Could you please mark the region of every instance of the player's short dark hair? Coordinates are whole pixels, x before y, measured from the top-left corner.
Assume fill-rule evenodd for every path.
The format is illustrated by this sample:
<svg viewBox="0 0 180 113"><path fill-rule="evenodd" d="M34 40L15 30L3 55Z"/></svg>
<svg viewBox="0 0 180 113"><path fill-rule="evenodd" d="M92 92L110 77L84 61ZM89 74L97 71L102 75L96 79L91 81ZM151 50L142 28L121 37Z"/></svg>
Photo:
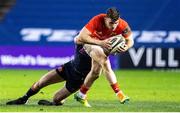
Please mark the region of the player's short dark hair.
<svg viewBox="0 0 180 113"><path fill-rule="evenodd" d="M117 21L120 16L119 12L116 7L110 7L112 8L108 8L106 13L108 18L111 18L113 22L114 21Z"/></svg>

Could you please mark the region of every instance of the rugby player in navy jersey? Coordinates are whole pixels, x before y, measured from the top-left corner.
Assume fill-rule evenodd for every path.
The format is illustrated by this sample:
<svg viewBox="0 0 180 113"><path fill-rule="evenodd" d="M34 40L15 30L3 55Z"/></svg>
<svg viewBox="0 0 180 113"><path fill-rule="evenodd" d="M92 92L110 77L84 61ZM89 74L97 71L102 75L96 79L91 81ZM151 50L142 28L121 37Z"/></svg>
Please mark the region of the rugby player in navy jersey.
<svg viewBox="0 0 180 113"><path fill-rule="evenodd" d="M56 92L53 98L52 102L46 100L42 100L38 102L41 105L62 105L64 99L79 89L82 84L83 84L84 80L91 68L91 59L84 50L82 45L76 45L76 51L74 59L66 63L57 69L54 69L50 71L40 78L40 80L39 80L33 84L27 92L21 97L15 100L10 101L5 104L10 105L18 105L25 104L30 97L38 93L41 88L42 90L42 88L52 84L61 82L66 81L65 85L61 89Z"/></svg>

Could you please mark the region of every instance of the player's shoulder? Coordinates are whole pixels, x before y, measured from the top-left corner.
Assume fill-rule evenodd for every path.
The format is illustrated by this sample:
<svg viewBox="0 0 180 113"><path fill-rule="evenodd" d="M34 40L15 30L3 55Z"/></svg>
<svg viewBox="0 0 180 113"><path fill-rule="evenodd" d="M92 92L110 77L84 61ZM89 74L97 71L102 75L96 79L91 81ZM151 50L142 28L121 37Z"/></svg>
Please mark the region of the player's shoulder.
<svg viewBox="0 0 180 113"><path fill-rule="evenodd" d="M120 18L119 19L119 24L117 28L118 30L122 30L128 27L129 25L128 24L124 19Z"/></svg>
<svg viewBox="0 0 180 113"><path fill-rule="evenodd" d="M91 23L98 24L99 25L104 21L104 17L107 15L102 13L100 14L99 14L95 16L91 19Z"/></svg>
<svg viewBox="0 0 180 113"><path fill-rule="evenodd" d="M105 17L107 15L103 13L101 13L99 14L94 16L93 18L97 19L101 19Z"/></svg>
<svg viewBox="0 0 180 113"><path fill-rule="evenodd" d="M119 18L120 24L123 25L128 25L128 22L125 20L121 18Z"/></svg>

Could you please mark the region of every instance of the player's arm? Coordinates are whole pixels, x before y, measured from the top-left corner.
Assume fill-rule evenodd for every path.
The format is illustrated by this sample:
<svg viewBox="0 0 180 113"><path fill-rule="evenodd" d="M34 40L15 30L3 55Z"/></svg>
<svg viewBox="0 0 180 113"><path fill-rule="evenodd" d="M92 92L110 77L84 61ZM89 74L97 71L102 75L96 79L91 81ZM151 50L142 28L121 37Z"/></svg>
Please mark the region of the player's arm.
<svg viewBox="0 0 180 113"><path fill-rule="evenodd" d="M128 49L132 47L134 45L134 41L132 37L132 32L126 39L126 44L128 47Z"/></svg>
<svg viewBox="0 0 180 113"><path fill-rule="evenodd" d="M107 40L99 40L91 36L91 32L85 27L82 27L84 28L80 31L79 35L75 38L75 43L80 44L89 44L98 45L103 47L110 48L111 46L109 41Z"/></svg>
<svg viewBox="0 0 180 113"><path fill-rule="evenodd" d="M76 38L77 43L88 44L101 45L101 41L96 39L92 37L91 36L91 32L89 31L84 27L83 28L80 32L78 36Z"/></svg>
<svg viewBox="0 0 180 113"><path fill-rule="evenodd" d="M134 45L134 41L132 37L132 32L129 26L128 26L123 30L122 35L123 36L125 37L126 43L123 47L118 48L118 52L125 52L126 51Z"/></svg>

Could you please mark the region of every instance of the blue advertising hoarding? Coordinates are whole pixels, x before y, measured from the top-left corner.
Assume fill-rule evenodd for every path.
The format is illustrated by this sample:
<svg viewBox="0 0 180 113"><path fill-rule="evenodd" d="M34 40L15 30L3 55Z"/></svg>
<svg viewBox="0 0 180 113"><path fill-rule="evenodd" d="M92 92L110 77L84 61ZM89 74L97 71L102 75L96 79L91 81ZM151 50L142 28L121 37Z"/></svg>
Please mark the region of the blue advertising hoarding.
<svg viewBox="0 0 180 113"><path fill-rule="evenodd" d="M133 31L133 37L135 41L134 49L133 48L125 54L134 57L124 57L127 55L120 55L120 60L121 61L117 62L117 56L112 56L112 62L114 68L127 68L132 67L136 68L147 67L146 65L141 66L140 63L133 63L133 58L139 58L139 62L149 62L149 57L144 59L143 54L147 53L158 54L159 48L161 49L162 56L162 60L168 59L170 57L163 59L164 57L170 55L174 62L175 60L177 65L171 68L179 68L179 56L180 52L176 50L180 47L180 15L176 12L180 11L180 6L179 8L180 1L176 0L155 0L157 1L149 0L140 0L136 1L132 0L124 1L115 0L111 1L101 1L67 0L69 1L61 0L27 0L19 1L17 0L15 4L9 10L4 17L0 22L0 68L52 68L62 64L73 57L74 50L74 46L73 39L78 33L84 25L88 22L90 18L100 13L104 13L108 7L115 6L120 10L121 14L121 18L125 19L129 24ZM47 62L43 64L40 60L44 60L50 59L51 63ZM169 48L175 52L168 52L164 55L164 51L168 51ZM152 57L152 62L156 62L158 58ZM157 68L158 66L152 64L149 68ZM163 65L162 67L171 67L171 65ZM124 63L124 61L128 61L132 63ZM147 52L151 50L148 48L152 48L152 52ZM142 58L140 56L142 52Z"/></svg>

